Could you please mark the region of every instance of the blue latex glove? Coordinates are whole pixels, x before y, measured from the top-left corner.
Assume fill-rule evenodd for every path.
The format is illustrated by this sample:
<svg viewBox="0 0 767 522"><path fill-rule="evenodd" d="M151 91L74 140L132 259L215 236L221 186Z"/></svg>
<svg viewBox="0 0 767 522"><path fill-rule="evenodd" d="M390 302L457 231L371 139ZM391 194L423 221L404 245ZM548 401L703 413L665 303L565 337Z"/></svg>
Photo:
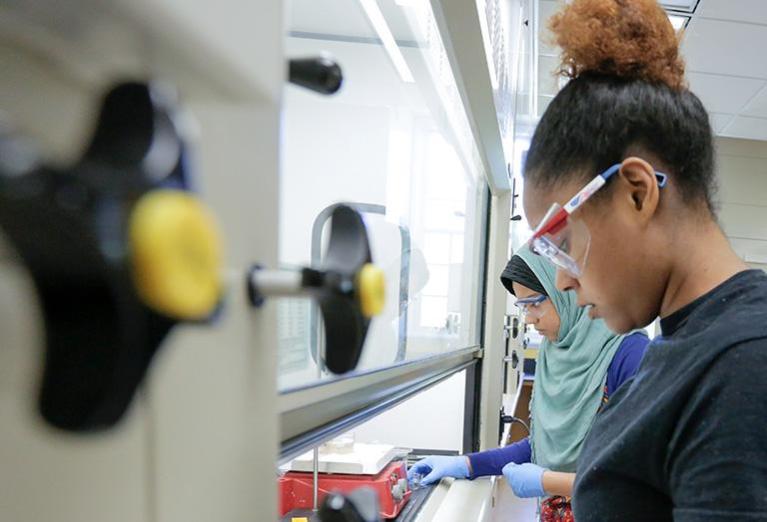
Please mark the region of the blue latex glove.
<svg viewBox="0 0 767 522"><path fill-rule="evenodd" d="M542 482L543 475L546 469L531 463L518 464L514 463L509 463L503 467L502 472L515 495L521 498L541 497L546 495Z"/></svg>
<svg viewBox="0 0 767 522"><path fill-rule="evenodd" d="M408 471L408 481L412 482L416 475L426 475L421 479L420 484L425 485L433 484L444 477L465 478L469 478L468 459L466 456L429 456L415 463Z"/></svg>

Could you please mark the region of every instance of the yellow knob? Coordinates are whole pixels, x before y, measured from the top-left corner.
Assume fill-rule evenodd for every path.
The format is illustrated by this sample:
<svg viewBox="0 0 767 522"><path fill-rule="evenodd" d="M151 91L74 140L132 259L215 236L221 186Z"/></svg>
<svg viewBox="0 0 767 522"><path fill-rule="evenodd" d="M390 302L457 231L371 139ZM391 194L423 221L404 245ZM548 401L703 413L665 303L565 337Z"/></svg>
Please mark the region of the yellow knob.
<svg viewBox="0 0 767 522"><path fill-rule="evenodd" d="M133 267L133 278L139 295L146 305L158 312L177 319L188 320L203 319L212 313L221 296L221 282L220 277L222 253L219 235L213 218L202 203L189 193L177 190L155 190L143 196L137 203L132 212L129 225L129 237Z"/></svg>
<svg viewBox="0 0 767 522"><path fill-rule="evenodd" d="M363 315L368 318L378 315L383 311L385 304L385 299L386 287L384 271L372 264L368 263L362 267L357 276L357 283L359 300Z"/></svg>

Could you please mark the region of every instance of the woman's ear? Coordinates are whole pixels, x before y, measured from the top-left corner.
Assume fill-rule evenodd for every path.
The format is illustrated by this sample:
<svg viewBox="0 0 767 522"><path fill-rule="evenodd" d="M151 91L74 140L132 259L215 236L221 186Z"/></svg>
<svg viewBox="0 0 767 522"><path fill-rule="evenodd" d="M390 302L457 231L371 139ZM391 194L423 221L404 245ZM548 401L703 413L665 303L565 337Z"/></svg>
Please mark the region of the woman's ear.
<svg viewBox="0 0 767 522"><path fill-rule="evenodd" d="M643 159L636 157L630 157L623 160L619 175L623 183L624 201L628 202L631 207L632 211L636 212L643 221L647 221L656 213L659 203L659 186L653 166Z"/></svg>

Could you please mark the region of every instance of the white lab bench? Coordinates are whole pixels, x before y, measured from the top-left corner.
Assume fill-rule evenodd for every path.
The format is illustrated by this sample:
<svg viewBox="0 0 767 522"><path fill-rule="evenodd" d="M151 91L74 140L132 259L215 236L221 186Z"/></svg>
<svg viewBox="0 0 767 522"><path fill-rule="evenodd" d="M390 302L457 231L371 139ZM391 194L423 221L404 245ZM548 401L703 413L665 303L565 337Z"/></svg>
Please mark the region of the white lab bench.
<svg viewBox="0 0 767 522"><path fill-rule="evenodd" d="M536 499L521 499L515 496L505 482L502 477L484 477L472 481L466 480L443 479L435 488L416 518L416 522L519 522L534 522L536 518Z"/></svg>

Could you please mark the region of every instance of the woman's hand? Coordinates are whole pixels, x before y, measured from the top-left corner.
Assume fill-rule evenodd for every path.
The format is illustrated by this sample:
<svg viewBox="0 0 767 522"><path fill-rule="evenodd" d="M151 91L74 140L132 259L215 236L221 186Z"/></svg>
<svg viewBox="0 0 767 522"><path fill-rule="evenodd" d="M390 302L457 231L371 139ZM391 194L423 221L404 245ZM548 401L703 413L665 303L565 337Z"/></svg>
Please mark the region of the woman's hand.
<svg viewBox="0 0 767 522"><path fill-rule="evenodd" d="M462 478L469 478L469 466L468 457L464 456L429 456L415 463L408 471L407 475L408 481L412 481L416 474L427 475L419 482L424 485L429 485L434 483L445 477Z"/></svg>
<svg viewBox="0 0 767 522"><path fill-rule="evenodd" d="M543 485L543 475L547 470L544 468L531 463L518 464L514 463L509 463L503 467L502 472L515 495L521 498L539 497L547 495Z"/></svg>

